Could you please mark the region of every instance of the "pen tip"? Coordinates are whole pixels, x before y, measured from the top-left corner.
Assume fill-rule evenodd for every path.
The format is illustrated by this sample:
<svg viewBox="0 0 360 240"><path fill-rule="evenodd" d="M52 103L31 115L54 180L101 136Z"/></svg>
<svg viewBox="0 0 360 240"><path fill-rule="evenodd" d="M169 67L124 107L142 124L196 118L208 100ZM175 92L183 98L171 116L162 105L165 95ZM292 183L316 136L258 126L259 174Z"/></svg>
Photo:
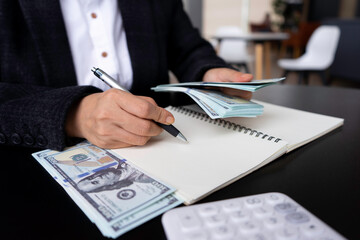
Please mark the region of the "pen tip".
<svg viewBox="0 0 360 240"><path fill-rule="evenodd" d="M188 142L184 135L180 133L178 133L177 138L178 138L185 142Z"/></svg>
<svg viewBox="0 0 360 240"><path fill-rule="evenodd" d="M96 70L96 68L94 67L90 70L93 72L97 71Z"/></svg>

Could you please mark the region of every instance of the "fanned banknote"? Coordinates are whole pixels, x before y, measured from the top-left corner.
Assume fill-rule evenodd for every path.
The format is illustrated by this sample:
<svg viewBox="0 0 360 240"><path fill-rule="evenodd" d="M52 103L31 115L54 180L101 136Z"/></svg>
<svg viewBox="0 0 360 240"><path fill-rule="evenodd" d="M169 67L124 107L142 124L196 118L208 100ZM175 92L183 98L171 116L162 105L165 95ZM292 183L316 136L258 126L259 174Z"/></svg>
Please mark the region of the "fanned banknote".
<svg viewBox="0 0 360 240"><path fill-rule="evenodd" d="M254 80L250 82L195 82L179 83L159 85L151 89L157 92L183 92L192 98L205 112L211 119L233 117L255 117L263 113L263 106L253 102L238 97L227 95L221 92L220 89L225 88L229 88L246 91L254 92L259 89L267 86L275 84L285 79L286 78L273 78L275 79Z"/></svg>
<svg viewBox="0 0 360 240"><path fill-rule="evenodd" d="M182 203L182 202L174 193L175 189L150 176L140 169L130 164L120 156L116 156L104 149L99 148L86 142L68 149L62 152L58 152L50 150L46 150L31 154L62 187L93 223L95 223L104 236L115 238L141 224Z"/></svg>
<svg viewBox="0 0 360 240"><path fill-rule="evenodd" d="M189 82L181 83L165 84L159 85L153 88L152 89L156 91L160 90L161 88L174 87L183 87L198 88L213 87L220 88L218 87L225 88L231 88L241 90L254 92L257 90L267 86L275 84L281 81L285 80L285 77L281 78L266 79L260 80L255 80L248 82Z"/></svg>
<svg viewBox="0 0 360 240"><path fill-rule="evenodd" d="M155 91L165 91L182 92L186 94L192 98L212 119L232 117L255 117L263 113L263 106L248 100L243 99L239 97L227 95L219 91L210 90L206 89L200 89L181 87L162 87L164 88L155 89Z"/></svg>

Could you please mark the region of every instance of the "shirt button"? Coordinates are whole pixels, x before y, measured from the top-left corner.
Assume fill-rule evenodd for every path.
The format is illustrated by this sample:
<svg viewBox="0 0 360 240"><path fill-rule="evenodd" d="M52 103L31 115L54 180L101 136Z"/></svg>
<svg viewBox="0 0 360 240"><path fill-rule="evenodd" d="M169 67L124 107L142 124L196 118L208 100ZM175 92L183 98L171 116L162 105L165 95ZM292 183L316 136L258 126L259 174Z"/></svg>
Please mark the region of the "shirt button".
<svg viewBox="0 0 360 240"><path fill-rule="evenodd" d="M12 143L17 145L21 143L21 138L19 134L15 133L11 135L11 141Z"/></svg>
<svg viewBox="0 0 360 240"><path fill-rule="evenodd" d="M95 13L91 13L91 17L94 19L97 18L97 14Z"/></svg>
<svg viewBox="0 0 360 240"><path fill-rule="evenodd" d="M102 52L101 56L102 54L102 57L106 58L108 55L108 53L106 52Z"/></svg>

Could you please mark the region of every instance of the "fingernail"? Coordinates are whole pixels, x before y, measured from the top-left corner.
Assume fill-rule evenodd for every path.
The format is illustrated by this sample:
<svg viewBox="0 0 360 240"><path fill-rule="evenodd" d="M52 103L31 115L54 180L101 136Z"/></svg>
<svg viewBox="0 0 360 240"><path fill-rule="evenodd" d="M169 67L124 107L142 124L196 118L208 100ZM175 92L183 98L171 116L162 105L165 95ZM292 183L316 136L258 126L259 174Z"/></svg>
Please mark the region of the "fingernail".
<svg viewBox="0 0 360 240"><path fill-rule="evenodd" d="M174 118L170 116L166 118L166 123L171 124L174 122Z"/></svg>
<svg viewBox="0 0 360 240"><path fill-rule="evenodd" d="M252 74L244 74L244 77L248 78L252 78Z"/></svg>

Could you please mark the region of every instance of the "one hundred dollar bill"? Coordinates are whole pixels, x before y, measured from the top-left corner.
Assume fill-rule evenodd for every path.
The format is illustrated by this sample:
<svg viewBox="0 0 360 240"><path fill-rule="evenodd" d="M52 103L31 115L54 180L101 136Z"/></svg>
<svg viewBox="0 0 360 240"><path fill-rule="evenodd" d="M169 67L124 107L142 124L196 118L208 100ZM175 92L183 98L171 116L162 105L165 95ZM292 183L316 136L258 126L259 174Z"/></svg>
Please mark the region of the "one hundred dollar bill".
<svg viewBox="0 0 360 240"><path fill-rule="evenodd" d="M264 79L260 80L253 80L249 82L189 82L181 83L165 84L159 85L153 88L152 89L152 90L157 91L162 91L162 88L175 87L180 87L201 88L205 87L224 88L229 88L241 90L254 92L259 89L279 82L285 80L284 76L283 78Z"/></svg>
<svg viewBox="0 0 360 240"><path fill-rule="evenodd" d="M230 96L218 91L198 89L191 89L191 91L194 95L194 92L203 100L207 99L214 104L220 105L222 107L216 108L223 117L243 116L252 117L263 114L263 106L259 104L253 102L236 96Z"/></svg>
<svg viewBox="0 0 360 240"><path fill-rule="evenodd" d="M149 206L124 218L122 218L115 222L110 226L110 236L115 238L130 230L155 217L181 204L183 201L174 194L170 194Z"/></svg>
<svg viewBox="0 0 360 240"><path fill-rule="evenodd" d="M129 164L126 160L112 154L108 151L97 147L89 143L85 143L66 150L62 152L58 152L50 150L46 150L32 154L33 156L46 170L65 190L91 221L95 223L104 236L115 238L141 224L157 216L165 211L182 203L182 200L176 197L172 194L175 189L151 177L136 167Z"/></svg>
<svg viewBox="0 0 360 240"><path fill-rule="evenodd" d="M182 92L186 94L192 98L206 113L212 119L232 117L255 117L263 113L263 106L248 100L243 99L239 97L227 95L221 92L207 89L200 89L181 87L172 87L162 87L155 90L156 91L165 91Z"/></svg>

